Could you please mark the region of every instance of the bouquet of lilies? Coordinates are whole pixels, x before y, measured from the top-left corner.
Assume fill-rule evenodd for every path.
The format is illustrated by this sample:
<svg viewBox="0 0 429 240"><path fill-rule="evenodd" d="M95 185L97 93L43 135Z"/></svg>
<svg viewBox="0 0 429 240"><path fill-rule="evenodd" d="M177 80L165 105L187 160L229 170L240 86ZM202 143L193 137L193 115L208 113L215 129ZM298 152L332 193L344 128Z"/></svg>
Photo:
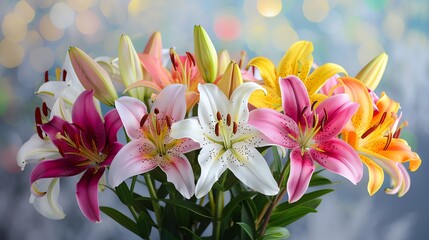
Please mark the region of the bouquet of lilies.
<svg viewBox="0 0 429 240"><path fill-rule="evenodd" d="M141 53L137 53L128 35L120 36L118 58L101 57L94 59L78 48L70 46L63 68L56 70L56 80L45 73L45 82L36 93L44 101L35 111L35 134L22 146L16 160L23 170L27 163L36 163L31 173L31 202L40 213L49 218L61 219L66 216L58 202L61 178L77 176L76 197L80 209L85 217L92 222L101 222L100 210L115 221L141 238L183 239L283 239L289 236L287 226L309 213L316 212L322 196L331 192L329 175L335 173L356 184L361 180L365 165L368 172L368 191L371 196L383 186L385 171L391 179L385 193L403 196L410 188L410 178L405 163L410 171L417 171L422 160L399 135L406 122L401 123L400 105L383 93L375 93L387 63L387 55L383 53L372 60L354 77L349 76L344 68L336 64L328 63L318 66L313 63L313 44L307 41L297 42L287 51L277 67L267 58L259 56L247 62L245 52L238 61L231 60L227 51L217 52L205 30L200 26L194 26L194 51L179 55L174 48L163 50L160 33L154 33ZM99 205L98 197L99 191L111 191L115 193L127 211Z"/></svg>

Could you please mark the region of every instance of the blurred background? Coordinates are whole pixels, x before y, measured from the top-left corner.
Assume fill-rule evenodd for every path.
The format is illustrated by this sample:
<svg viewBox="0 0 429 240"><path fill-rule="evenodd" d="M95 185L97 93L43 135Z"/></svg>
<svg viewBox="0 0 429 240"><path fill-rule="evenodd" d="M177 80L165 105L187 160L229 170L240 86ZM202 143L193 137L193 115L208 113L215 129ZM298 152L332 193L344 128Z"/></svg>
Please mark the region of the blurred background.
<svg viewBox="0 0 429 240"><path fill-rule="evenodd" d="M418 172L411 173L412 185L408 194L401 198L385 195L382 190L370 198L366 192L367 177L366 171L362 182L355 187L342 179L328 175L341 183L334 186L335 192L325 197L317 214L309 215L288 228L292 235L291 239L427 239L427 230L429 226L429 207L426 202L429 196L429 177L428 160L429 106L428 102L429 80L429 0L365 0L361 1L343 0L226 0L220 1L150 0L32 0L1 0L0 5L0 186L0 239L136 239L133 235L124 230L103 214L101 224L93 224L85 219L78 208L74 193L75 178L63 180L60 201L67 215L64 220L58 221L48 219L39 214L29 202L29 177L32 165L21 172L16 163L16 153L21 145L34 133L33 111L41 102L34 94L43 81L45 70L61 66L69 46L77 46L94 57L103 55L116 56L119 37L123 32L129 35L138 51L142 51L150 34L156 30L162 33L164 48L175 46L179 53L193 50L193 25L205 26L218 51L226 48L236 60L244 49L250 58L261 55L271 58L276 64L294 41L309 40L314 43L314 58L317 63L333 62L344 66L352 77L371 59L382 52L389 53L389 60L385 74L377 92L386 91L390 97L400 102L405 119L410 123L403 135L424 160ZM117 200L106 192L100 195L100 205L119 206Z"/></svg>

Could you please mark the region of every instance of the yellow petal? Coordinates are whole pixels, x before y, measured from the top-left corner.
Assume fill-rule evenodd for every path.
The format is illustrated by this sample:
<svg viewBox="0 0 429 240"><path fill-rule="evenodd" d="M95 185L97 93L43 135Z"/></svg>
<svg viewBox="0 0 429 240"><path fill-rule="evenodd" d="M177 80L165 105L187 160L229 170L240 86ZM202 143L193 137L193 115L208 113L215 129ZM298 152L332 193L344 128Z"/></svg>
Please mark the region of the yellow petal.
<svg viewBox="0 0 429 240"><path fill-rule="evenodd" d="M341 66L336 64L331 63L327 63L315 69L310 75L304 82L306 86L310 96L314 94L319 91L320 88L324 85L327 80L336 74L341 73L347 75L347 73L345 69ZM304 80L303 78L300 79Z"/></svg>
<svg viewBox="0 0 429 240"><path fill-rule="evenodd" d="M294 75L303 80L306 79L311 68L313 63L313 58L312 54L313 50L313 46L311 42L307 41L299 41L292 45L291 47L283 57L278 67L278 72L279 77L286 77L290 75Z"/></svg>
<svg viewBox="0 0 429 240"><path fill-rule="evenodd" d="M418 168L420 159L416 155L406 141L402 139L394 138L389 142L387 137L382 136L362 146L364 148L379 155L384 157L385 159L389 159L393 161L402 163L412 161L413 170L414 169Z"/></svg>
<svg viewBox="0 0 429 240"><path fill-rule="evenodd" d="M338 79L339 84L343 86L346 94L348 94L353 102L357 102L360 106L355 114L352 118L352 123L355 129L355 131L358 136L362 136L366 130L370 127L370 123L372 119L373 115L373 103L371 98L366 88L363 83L356 79L349 77L343 77Z"/></svg>
<svg viewBox="0 0 429 240"><path fill-rule="evenodd" d="M368 158L364 156L360 156L362 161L367 167L369 175L369 179L367 187L368 192L371 196L377 192L381 187L384 181L384 173L383 169L371 160Z"/></svg>
<svg viewBox="0 0 429 240"><path fill-rule="evenodd" d="M267 95L262 91L255 91L251 96L249 100L249 103L257 108L270 108L278 111L282 111L282 104L281 97L272 89L266 86L261 86L266 89L267 93Z"/></svg>
<svg viewBox="0 0 429 240"><path fill-rule="evenodd" d="M220 88L225 95L229 98L237 87L241 84L243 83L243 77L242 79L241 71L237 64L233 60L228 66L223 75L217 83L216 85Z"/></svg>
<svg viewBox="0 0 429 240"><path fill-rule="evenodd" d="M356 78L363 82L366 86L372 90L375 90L379 83L384 73L388 60L388 56L386 53L382 53L369 62L366 66L364 66L356 76Z"/></svg>
<svg viewBox="0 0 429 240"><path fill-rule="evenodd" d="M279 85L274 64L268 58L262 57L256 57L252 59L251 59L248 64L246 68L248 69L251 66L256 67L259 71L263 80L265 85L270 88L275 90L279 90Z"/></svg>

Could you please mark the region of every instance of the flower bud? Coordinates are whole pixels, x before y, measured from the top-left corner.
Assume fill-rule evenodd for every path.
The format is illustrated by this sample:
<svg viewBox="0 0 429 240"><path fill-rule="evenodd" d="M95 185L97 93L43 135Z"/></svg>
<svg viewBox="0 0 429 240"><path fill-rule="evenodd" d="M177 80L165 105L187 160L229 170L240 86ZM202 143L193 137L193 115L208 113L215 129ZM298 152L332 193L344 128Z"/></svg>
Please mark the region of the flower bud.
<svg viewBox="0 0 429 240"><path fill-rule="evenodd" d="M88 55L83 51L76 47L69 47L69 53L70 59L74 70L79 80L85 89L94 91L94 96L98 99L105 104L110 106L114 106L114 102L118 97L117 93L109 76L107 72Z"/></svg>
<svg viewBox="0 0 429 240"><path fill-rule="evenodd" d="M217 76L220 76L224 74L224 73L231 61L230 56L227 50L223 50L219 53L218 60L218 69Z"/></svg>
<svg viewBox="0 0 429 240"><path fill-rule="evenodd" d="M161 33L159 32L154 32L151 36L147 43L143 52L144 53L149 55L153 57L162 63L162 42Z"/></svg>
<svg viewBox="0 0 429 240"><path fill-rule="evenodd" d="M123 34L120 39L119 43L118 60L120 74L123 82L126 87L138 81L143 80L143 69L136 51L130 39L127 35ZM128 90L128 94L133 97L139 99L143 101L145 94L145 88L141 87Z"/></svg>
<svg viewBox="0 0 429 240"><path fill-rule="evenodd" d="M386 53L382 53L369 62L366 66L364 66L356 76L356 78L363 82L366 86L372 90L375 90L379 83L384 73L387 63L388 59L388 55Z"/></svg>
<svg viewBox="0 0 429 240"><path fill-rule="evenodd" d="M217 71L217 66L218 62L216 50L207 33L202 26L194 26L194 50L196 58L197 66L203 78L207 82L212 83L216 79Z"/></svg>
<svg viewBox="0 0 429 240"><path fill-rule="evenodd" d="M243 83L243 81L240 69L238 65L235 61L231 61L224 73L223 75L217 83L217 85L228 98L230 98L235 89L241 84Z"/></svg>

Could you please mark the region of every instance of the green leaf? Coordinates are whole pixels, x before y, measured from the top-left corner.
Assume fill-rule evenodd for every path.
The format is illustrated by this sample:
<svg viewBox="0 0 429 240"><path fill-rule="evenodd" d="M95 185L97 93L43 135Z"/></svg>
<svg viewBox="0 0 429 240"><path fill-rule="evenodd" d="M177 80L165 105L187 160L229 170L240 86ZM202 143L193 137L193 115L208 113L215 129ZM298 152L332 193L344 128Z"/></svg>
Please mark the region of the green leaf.
<svg viewBox="0 0 429 240"><path fill-rule="evenodd" d="M247 224L243 222L237 222L237 223L244 231L250 238L252 240L254 239L253 234L252 228Z"/></svg>
<svg viewBox="0 0 429 240"><path fill-rule="evenodd" d="M163 228L160 229L161 235L161 239L166 240L175 240L177 239L176 236L167 230Z"/></svg>
<svg viewBox="0 0 429 240"><path fill-rule="evenodd" d="M301 206L296 206L296 207L286 210L287 211L277 212L272 214L270 219L269 224L270 227L274 226L278 226L283 227L288 225L296 221L304 216L309 213L314 212L318 212L313 207Z"/></svg>
<svg viewBox="0 0 429 240"><path fill-rule="evenodd" d="M333 189L320 189L322 190L317 190L303 195L303 197L301 197L301 199L296 202L293 203L285 202L276 206L276 207L273 212L281 212L294 207L300 205L304 203L320 197L334 191Z"/></svg>
<svg viewBox="0 0 429 240"><path fill-rule="evenodd" d="M153 226L155 225L152 219L148 213L144 211L142 211L139 216L137 220L137 226L141 234L141 235L144 239L148 239L149 237Z"/></svg>
<svg viewBox="0 0 429 240"><path fill-rule="evenodd" d="M193 240L201 240L201 238L193 231L185 227L182 226L179 228L184 230L191 235Z"/></svg>
<svg viewBox="0 0 429 240"><path fill-rule="evenodd" d="M263 237L262 240L272 240L285 239L290 237L290 233L288 230L288 229L281 227L270 227L268 228L267 228Z"/></svg>
<svg viewBox="0 0 429 240"><path fill-rule="evenodd" d="M124 182L123 182L114 189L116 189L116 193L118 197L122 203L128 206L132 205L133 201L133 195L130 191L126 183Z"/></svg>
<svg viewBox="0 0 429 240"><path fill-rule="evenodd" d="M273 154L273 161L270 166L271 171L272 171L274 176L277 181L282 171L282 160L279 154L276 146L270 147Z"/></svg>
<svg viewBox="0 0 429 240"><path fill-rule="evenodd" d="M136 223L128 217L115 209L108 207L104 206L100 206L100 210L111 218L118 223L130 231L134 233L139 236L140 236L140 232Z"/></svg>
<svg viewBox="0 0 429 240"><path fill-rule="evenodd" d="M328 185L333 184L333 182L327 178L324 177L319 174L320 173L324 170L322 169L323 170L316 171L313 175L310 181L309 186L315 186Z"/></svg>
<svg viewBox="0 0 429 240"><path fill-rule="evenodd" d="M179 199L160 199L160 201L162 201L168 204L174 205L188 210L200 216L207 218L212 218L210 210L197 204L193 202L183 200Z"/></svg>
<svg viewBox="0 0 429 240"><path fill-rule="evenodd" d="M249 199L255 195L257 193L255 192L242 192L237 196L231 199L230 201L225 207L223 211L221 219L222 219L222 221L230 216L234 210L236 210L237 205L244 200Z"/></svg>

